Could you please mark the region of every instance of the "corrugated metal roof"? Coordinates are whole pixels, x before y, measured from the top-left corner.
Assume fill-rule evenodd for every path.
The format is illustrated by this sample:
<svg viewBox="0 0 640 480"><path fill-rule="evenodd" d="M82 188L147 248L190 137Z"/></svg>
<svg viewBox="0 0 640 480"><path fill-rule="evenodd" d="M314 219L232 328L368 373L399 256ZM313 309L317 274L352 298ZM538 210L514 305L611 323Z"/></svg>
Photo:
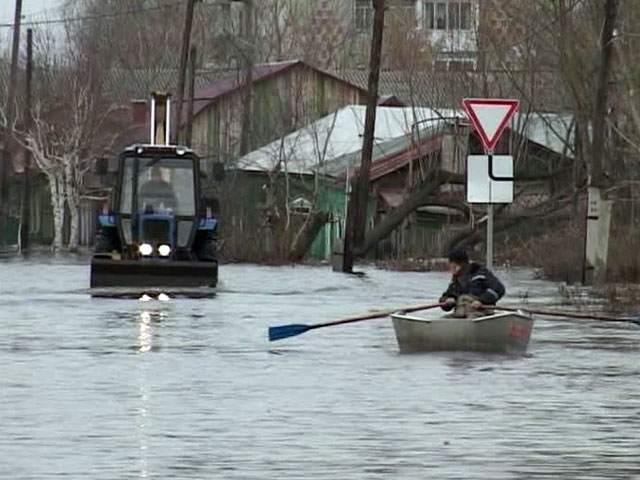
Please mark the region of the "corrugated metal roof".
<svg viewBox="0 0 640 480"><path fill-rule="evenodd" d="M395 95L408 105L429 106L436 108L459 108L464 97L520 98L523 111L530 106L533 110L541 112L559 112L569 110L571 106L569 97L558 74L551 72L517 72L495 71L486 72L462 71L381 71L379 82L379 92L381 96ZM354 84L366 89L368 80L368 69L344 69L335 71L336 75ZM519 87L525 85L527 98L523 98L523 93Z"/></svg>
<svg viewBox="0 0 640 480"><path fill-rule="evenodd" d="M370 178L372 182L406 166L413 161L418 159L425 155L438 151L442 148L442 139L444 131L440 128L432 129L431 135L426 135L420 140L419 145L407 145L408 148L373 162L370 169Z"/></svg>
<svg viewBox="0 0 640 480"><path fill-rule="evenodd" d="M276 141L246 155L238 160L238 168L248 171L284 171L294 174L312 174L317 172L323 175L336 178L345 174L346 170L357 168L360 162L360 152L362 148L366 107L361 105L350 105ZM421 132L436 129L459 112L421 108L377 107L376 114L375 137L373 161L406 150L411 143L412 130L417 123Z"/></svg>
<svg viewBox="0 0 640 480"><path fill-rule="evenodd" d="M151 91L164 91L173 92L177 91L178 75L177 69L138 69L136 70L111 70L107 72L104 84L104 95L112 102L123 104L127 104L133 99L147 99ZM195 84L196 91L194 113L196 114L206 107L209 103L223 96L235 92L244 85L244 70L240 67L212 70L197 70ZM296 66L304 66L339 81L366 92L366 87L350 83L347 79L334 73L323 70L301 60L294 59L285 61L268 63L255 65L252 72L253 82L258 83Z"/></svg>
<svg viewBox="0 0 640 480"><path fill-rule="evenodd" d="M573 115L543 114L532 114L528 116L525 114L516 114L512 123L512 127L515 132L518 132L529 140L538 144L561 155L565 155L570 158L575 158L575 153L573 148L574 142L575 128Z"/></svg>
<svg viewBox="0 0 640 480"><path fill-rule="evenodd" d="M285 171L292 174L313 174L317 172L325 176L337 178L344 177L349 169L352 174L360 163L366 106L352 105L340 110L240 158L237 165L239 169L250 171ZM464 114L458 110L421 108L377 107L373 160L370 179L374 180L400 168L424 154L441 149L440 138L448 129L455 117L464 118ZM513 125L524 137L559 154L571 155L565 148L566 139L572 142L571 116L550 114L525 116L521 114L516 116ZM416 147L412 130L417 124L419 128L420 148Z"/></svg>

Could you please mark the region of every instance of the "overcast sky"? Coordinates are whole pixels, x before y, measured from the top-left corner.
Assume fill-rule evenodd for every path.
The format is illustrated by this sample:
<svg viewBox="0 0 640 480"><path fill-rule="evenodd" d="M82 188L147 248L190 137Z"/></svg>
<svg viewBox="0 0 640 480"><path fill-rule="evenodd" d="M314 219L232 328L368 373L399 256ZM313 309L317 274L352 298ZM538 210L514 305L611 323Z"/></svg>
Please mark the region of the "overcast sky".
<svg viewBox="0 0 640 480"><path fill-rule="evenodd" d="M59 14L57 10L60 6L64 4L66 0L22 0L22 11L23 21L33 21L57 18ZM15 0L0 0L0 25L14 22ZM0 27L0 55L10 53L11 29L6 27Z"/></svg>
<svg viewBox="0 0 640 480"><path fill-rule="evenodd" d="M26 20L32 20L31 16L40 16L39 13L46 13L50 10L54 10L65 2L62 0L22 0L22 12L23 16L27 16ZM14 18L15 6L15 0L0 0L0 23L12 23Z"/></svg>

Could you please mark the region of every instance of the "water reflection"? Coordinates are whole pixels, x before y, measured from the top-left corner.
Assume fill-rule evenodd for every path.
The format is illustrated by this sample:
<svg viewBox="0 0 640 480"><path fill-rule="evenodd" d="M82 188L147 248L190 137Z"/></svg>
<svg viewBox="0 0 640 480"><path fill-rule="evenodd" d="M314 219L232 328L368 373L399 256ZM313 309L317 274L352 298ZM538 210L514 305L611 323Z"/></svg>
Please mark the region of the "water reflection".
<svg viewBox="0 0 640 480"><path fill-rule="evenodd" d="M150 351L152 347L153 340L151 322L151 313L145 310L140 313L138 326L139 326L138 340L139 350L140 352L145 353Z"/></svg>
<svg viewBox="0 0 640 480"><path fill-rule="evenodd" d="M139 474L140 478L149 478L148 447L148 418L149 414L148 407L148 396L146 390L146 375L142 371L140 379L140 406L138 412L138 439L139 461Z"/></svg>

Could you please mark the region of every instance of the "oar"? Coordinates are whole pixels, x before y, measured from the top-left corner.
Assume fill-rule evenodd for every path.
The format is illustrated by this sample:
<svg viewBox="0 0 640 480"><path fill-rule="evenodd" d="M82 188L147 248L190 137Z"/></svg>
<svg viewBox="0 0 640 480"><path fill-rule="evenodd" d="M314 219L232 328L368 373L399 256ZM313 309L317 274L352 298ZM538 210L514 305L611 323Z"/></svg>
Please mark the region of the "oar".
<svg viewBox="0 0 640 480"><path fill-rule="evenodd" d="M564 312L555 312L549 311L533 310L526 308L513 308L497 306L488 308L513 312L524 311L537 315L561 317L578 319L615 322L629 322L640 325L640 317L614 317L595 315L589 315Z"/></svg>
<svg viewBox="0 0 640 480"><path fill-rule="evenodd" d="M436 304L424 305L406 308L402 308L353 317L346 318L329 322L310 325L302 324L292 324L270 327L268 331L269 341L274 341L298 335L314 329L351 323L388 316L396 312L411 312L430 309L440 307L440 303Z"/></svg>

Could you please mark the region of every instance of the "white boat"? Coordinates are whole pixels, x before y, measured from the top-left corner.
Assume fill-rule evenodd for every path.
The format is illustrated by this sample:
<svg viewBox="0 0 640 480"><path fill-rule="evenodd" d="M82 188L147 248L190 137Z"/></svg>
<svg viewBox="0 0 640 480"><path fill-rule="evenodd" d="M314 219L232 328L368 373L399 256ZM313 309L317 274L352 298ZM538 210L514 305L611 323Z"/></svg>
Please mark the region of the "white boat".
<svg viewBox="0 0 640 480"><path fill-rule="evenodd" d="M523 354L527 349L534 321L532 317L524 312L502 312L476 318L455 318L447 316L436 318L426 318L414 315L409 315L399 312L391 316L400 351L404 353L440 351L467 351L490 352L512 354Z"/></svg>

